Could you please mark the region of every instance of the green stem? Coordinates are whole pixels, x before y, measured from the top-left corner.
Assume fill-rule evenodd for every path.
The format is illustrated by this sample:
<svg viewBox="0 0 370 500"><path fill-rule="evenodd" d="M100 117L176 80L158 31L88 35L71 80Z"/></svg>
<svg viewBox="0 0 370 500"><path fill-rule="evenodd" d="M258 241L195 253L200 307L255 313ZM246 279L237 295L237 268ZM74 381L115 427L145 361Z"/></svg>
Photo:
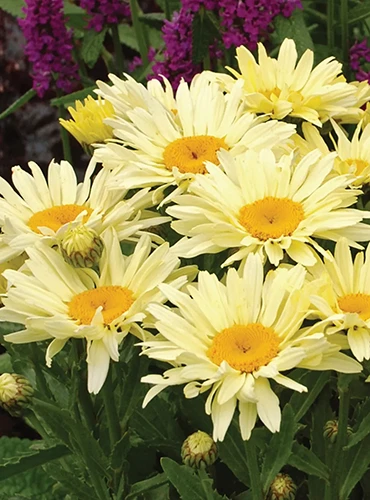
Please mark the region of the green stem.
<svg viewBox="0 0 370 500"><path fill-rule="evenodd" d="M263 494L260 472L257 459L256 449L254 443L250 441L246 441L245 446L247 462L249 470L249 474L251 483L251 500L263 500L264 497Z"/></svg>
<svg viewBox="0 0 370 500"><path fill-rule="evenodd" d="M308 7L304 7L304 12L307 13L308 13L317 19L325 23L326 25L327 21L327 15L326 15L323 13L318 11L318 10Z"/></svg>
<svg viewBox="0 0 370 500"><path fill-rule="evenodd" d="M104 384L101 391L104 403L106 414L108 426L110 441L111 449L113 449L114 445L120 440L121 436L121 431L115 402L114 395L112 380L112 366L110 366L105 383Z"/></svg>
<svg viewBox="0 0 370 500"><path fill-rule="evenodd" d="M40 422L37 417L32 411L28 411L25 416L25 419L29 426L33 428L42 438L45 442L47 442L49 438L48 434Z"/></svg>
<svg viewBox="0 0 370 500"><path fill-rule="evenodd" d="M334 48L334 33L335 11L335 6L336 0L327 0L327 43L329 51L332 52Z"/></svg>
<svg viewBox="0 0 370 500"><path fill-rule="evenodd" d="M67 131L64 127L60 126L60 131L63 149L63 155L65 160L72 164L72 158L69 133ZM59 117L64 119L68 118L65 108L61 105L62 106L58 106L59 112Z"/></svg>
<svg viewBox="0 0 370 500"><path fill-rule="evenodd" d="M38 388L43 396L49 399L54 400L54 398L50 390L39 362L39 353L36 345L33 342L31 345L31 350L33 359L33 363L36 376L36 383Z"/></svg>
<svg viewBox="0 0 370 500"><path fill-rule="evenodd" d="M79 370L78 377L78 402L82 410L85 420L90 432L96 433L96 422L93 405L90 394L88 393L86 383L86 378L83 374L81 370ZM81 345L82 341L79 339L72 339L72 351L71 351L76 367L80 366L82 351Z"/></svg>
<svg viewBox="0 0 370 500"><path fill-rule="evenodd" d="M165 16L167 20L171 20L171 11L170 9L169 0L165 0Z"/></svg>
<svg viewBox="0 0 370 500"><path fill-rule="evenodd" d="M139 17L139 8L137 0L130 0L130 5L132 21L137 41L138 41L140 55L142 60L142 65L147 66L149 62L148 59L148 50L147 37L144 25L140 22Z"/></svg>
<svg viewBox="0 0 370 500"><path fill-rule="evenodd" d="M346 74L347 69L348 65L349 47L349 37L348 14L348 0L341 0L340 9L341 34L342 59L343 63L343 73Z"/></svg>
<svg viewBox="0 0 370 500"><path fill-rule="evenodd" d="M345 460L343 457L343 448L347 442L347 430L350 401L350 395L348 387L343 388L339 387L339 408L338 431L336 439L331 470L330 493L331 493L330 498L333 500L338 500L339 496L340 482L342 474L342 470Z"/></svg>
<svg viewBox="0 0 370 500"><path fill-rule="evenodd" d="M118 25L115 24L111 26L111 30L114 48L114 52L117 72L117 73L121 77L124 70L124 57L122 47L119 36Z"/></svg>

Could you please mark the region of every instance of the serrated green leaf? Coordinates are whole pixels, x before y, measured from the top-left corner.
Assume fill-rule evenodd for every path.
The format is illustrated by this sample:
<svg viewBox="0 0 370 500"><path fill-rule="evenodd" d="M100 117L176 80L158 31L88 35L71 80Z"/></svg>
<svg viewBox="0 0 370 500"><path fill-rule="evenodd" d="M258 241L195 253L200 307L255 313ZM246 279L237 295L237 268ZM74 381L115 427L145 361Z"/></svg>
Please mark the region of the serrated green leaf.
<svg viewBox="0 0 370 500"><path fill-rule="evenodd" d="M160 473L153 477L136 483L132 485L129 493L126 497L126 500L133 499L131 498L136 498L142 494L157 488L165 484L169 481L165 473Z"/></svg>
<svg viewBox="0 0 370 500"><path fill-rule="evenodd" d="M19 98L0 114L0 120L5 118L13 113L23 106L25 104L31 100L35 95L36 97L36 91L33 89L29 89L28 91Z"/></svg>
<svg viewBox="0 0 370 500"><path fill-rule="evenodd" d="M274 19L275 35L278 44L280 45L285 38L292 38L295 42L298 54L300 56L304 53L306 49L310 49L314 51L314 45L309 31L305 23L303 12L300 10L296 9L289 18L279 15Z"/></svg>
<svg viewBox="0 0 370 500"><path fill-rule="evenodd" d="M54 463L50 463L45 466L45 470L47 474L63 485L68 492L74 492L79 499L95 499L96 497L95 492L86 482L82 475L77 475L73 473L67 471L61 467Z"/></svg>
<svg viewBox="0 0 370 500"><path fill-rule="evenodd" d="M16 475L62 457L70 454L70 450L63 445L57 445L48 449L35 451L29 450L29 453L25 456L14 457L7 459L3 459L2 463L0 463L0 481L2 481Z"/></svg>
<svg viewBox="0 0 370 500"><path fill-rule="evenodd" d="M349 437L347 447L346 445L344 449L350 449L361 441L367 436L370 434L370 413L368 413L363 419L361 422L357 431Z"/></svg>
<svg viewBox="0 0 370 500"><path fill-rule="evenodd" d="M81 56L84 61L88 67L92 68L95 64L99 57L101 53L106 35L107 29L103 29L100 33L93 30L87 31L83 39L81 50Z"/></svg>
<svg viewBox="0 0 370 500"><path fill-rule="evenodd" d="M189 467L180 465L168 458L161 458L161 465L166 475L178 492L182 500L222 500L222 498L213 488L212 483L212 479L208 478L201 478Z"/></svg>
<svg viewBox="0 0 370 500"><path fill-rule="evenodd" d="M134 28L132 26L125 24L120 24L118 27L119 38L121 43L122 43L128 47L139 52L139 47Z"/></svg>
<svg viewBox="0 0 370 500"><path fill-rule="evenodd" d="M0 355L0 374L3 373L9 373L13 372L12 364L10 355L8 354L10 353L4 353Z"/></svg>
<svg viewBox="0 0 370 500"><path fill-rule="evenodd" d="M53 106L63 106L66 108L74 105L76 100L84 100L87 96L91 95L96 98L94 91L97 87L94 85L84 89L64 96L52 99L49 103Z"/></svg>
<svg viewBox="0 0 370 500"><path fill-rule="evenodd" d="M112 452L110 459L110 467L113 469L120 469L124 460L126 459L127 455L130 450L130 436L128 431L122 437L115 445Z"/></svg>
<svg viewBox="0 0 370 500"><path fill-rule="evenodd" d="M228 429L225 440L217 444L220 458L241 482L248 486L250 485L249 472L245 449L245 444L241 437L239 427L234 420ZM251 438L253 440L253 433Z"/></svg>
<svg viewBox="0 0 370 500"><path fill-rule="evenodd" d="M291 453L294 440L294 436L297 430L297 424L295 420L294 413L290 405L289 404L284 407L282 417L280 430L278 433L274 434L267 449L261 474L262 482L264 491L267 492L274 478L287 463Z"/></svg>
<svg viewBox="0 0 370 500"><path fill-rule="evenodd" d="M288 464L310 475L314 475L324 480L329 481L329 469L311 450L300 444L294 442L293 447L293 451L290 457L289 456Z"/></svg>
<svg viewBox="0 0 370 500"><path fill-rule="evenodd" d="M350 494L356 485L361 479L370 465L370 436L368 435L361 443L358 447L354 456L350 461L346 461L347 466L346 468L346 472L342 481L341 480L340 496L340 500L344 500L348 498Z"/></svg>
<svg viewBox="0 0 370 500"><path fill-rule="evenodd" d="M202 9L194 15L192 26L192 60L194 64L200 64L209 54L209 47L219 36L219 32L216 28L213 21L210 18L207 12Z"/></svg>
<svg viewBox="0 0 370 500"><path fill-rule="evenodd" d="M23 18L25 15L22 10L26 5L24 0L0 0L0 9L1 9L14 16Z"/></svg>
<svg viewBox="0 0 370 500"><path fill-rule="evenodd" d="M293 410L296 422L299 422L307 412L311 406L317 399L319 395L330 379L330 373L326 371L321 372L309 371L304 373L302 377L299 378L299 382L308 388L308 393L294 393L291 398L289 403Z"/></svg>

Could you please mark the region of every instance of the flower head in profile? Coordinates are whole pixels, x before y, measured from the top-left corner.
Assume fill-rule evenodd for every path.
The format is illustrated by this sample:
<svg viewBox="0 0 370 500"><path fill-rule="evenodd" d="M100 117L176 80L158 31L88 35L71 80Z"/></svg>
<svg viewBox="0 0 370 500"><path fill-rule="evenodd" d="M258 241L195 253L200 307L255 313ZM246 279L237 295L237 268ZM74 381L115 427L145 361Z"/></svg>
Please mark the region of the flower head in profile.
<svg viewBox="0 0 370 500"><path fill-rule="evenodd" d="M108 170L102 169L92 181L91 177L96 166L93 159L87 168L83 182L78 184L75 171L68 162L63 161L59 164L52 161L49 166L46 180L40 168L33 162L29 162L30 174L18 166L12 169L12 180L17 192L4 179L0 177L0 224L2 231L0 238L0 264L22 254L25 248L33 246L42 239L51 246L58 245L65 232L72 227L83 225L100 235L106 228L111 226L115 228L121 240L137 240L145 229L165 222L169 219L147 209L153 206L153 199L148 189L139 191L130 198L125 200L128 191L114 192L108 191L106 186L112 175ZM153 234L153 240L162 241Z"/></svg>
<svg viewBox="0 0 370 500"><path fill-rule="evenodd" d="M296 165L293 155L284 155L278 161L270 150L264 150L259 153L250 150L234 159L225 151L219 153L220 167L207 163L208 176L198 176L189 188L189 194L174 197L175 205L167 209L168 214L178 219L171 224L175 231L187 237L180 240L174 247L180 256L188 258L206 253L217 253L227 249L238 249L224 262L224 266L245 258L251 252L266 255L272 264L278 265L286 253L294 261L306 266L313 266L317 259L316 251L325 254L324 250L314 238L336 241L341 235L350 238L352 246L360 247L356 241L368 241L370 237L370 226L359 222L364 218L370 218L370 212L350 208L362 191L348 188L353 178L348 175L337 176L333 179L327 177L333 168L335 154L323 156L319 150L311 151Z"/></svg>
<svg viewBox="0 0 370 500"><path fill-rule="evenodd" d="M75 107L67 107L72 119L67 120L59 119L60 124L84 147L90 146L94 143L103 143L107 140L113 138L113 132L112 128L104 123L104 119L114 116L114 108L110 102L103 100L99 95L96 101L92 96L88 96L83 102L79 101L75 101Z"/></svg>
<svg viewBox="0 0 370 500"><path fill-rule="evenodd" d="M258 415L266 427L273 433L280 429L281 414L278 397L270 386L270 380L290 389L302 392L308 389L283 373L296 367L318 370L333 369L342 372L360 372L362 367L359 363L340 352L340 347L328 342L319 325L301 329L302 324L309 311L309 300L305 288L305 270L301 265L268 273L265 282L262 261L258 255L249 255L242 274L232 268L228 270L224 284L218 281L217 277L205 271L199 273L197 285L187 285L186 292L177 290L165 285L159 287L174 308L152 303L148 309L157 320L156 325L160 335L142 343L144 356L173 364L163 375L155 374L144 376L141 381L153 385L144 400L144 406L167 386L184 385L185 398L195 398L201 393L209 391L204 410L213 417L213 440L223 440L238 404L240 429L243 440L249 439Z"/></svg>
<svg viewBox="0 0 370 500"><path fill-rule="evenodd" d="M341 73L343 65L330 56L313 68L314 52L308 48L297 63L298 56L294 40L286 39L282 43L277 59L268 56L262 43L258 43L258 63L247 47L241 46L235 50L240 72L228 68L236 79L243 82L244 93L243 98L246 110L260 114L266 114L275 119L281 120L288 116L301 119L315 124L320 127L331 117L346 112L346 108L353 106L356 102L356 86L347 83ZM218 74L216 78L224 84L229 92L235 84L235 80L228 75ZM210 74L211 79L215 77Z"/></svg>
<svg viewBox="0 0 370 500"><path fill-rule="evenodd" d="M164 298L157 286L165 281L175 287L185 284L188 268L179 269L180 261L170 250L167 243L160 246L151 254L151 242L149 236L143 236L138 243L133 254L127 257L122 254L118 237L112 228L103 234L104 250L99 265L99 274L92 270L77 270L66 263L61 255L44 245L28 249L29 259L26 263L27 273L7 270L4 276L13 284L3 299L4 306L0 313L0 321L13 321L25 325L24 329L6 336L6 341L18 344L47 340L51 340L46 352L46 362L50 367L53 356L61 350L70 338L83 338L87 340L88 388L90 392L98 393L104 382L109 368L110 359L117 362L119 358L119 345L129 332L143 339L143 331L139 325L145 318L147 305L151 302L162 302Z"/></svg>
<svg viewBox="0 0 370 500"><path fill-rule="evenodd" d="M128 81L125 95L122 88L126 82L121 82L119 91L125 106L121 103L121 112L115 118L105 121L114 128L114 135L119 139L95 149L95 158L109 168L124 167L114 178L110 187L119 189L155 186L184 185L198 173L202 174L206 173L205 161L209 161L218 164L217 152L222 149L228 150L234 156L250 148L258 150L264 147L281 146L295 131L294 125L272 121L261 123L262 119L250 113L245 113L242 101L242 89L240 84L235 85L230 94L225 95L217 83L209 82L207 77L202 74L194 78L190 86L185 82L180 83L174 101L170 100L170 107L163 101L163 93L160 99L152 95L150 91L144 92L143 87ZM112 102L116 110L120 107L117 101L118 89ZM104 99L111 99L112 88L109 93L104 93Z"/></svg>
<svg viewBox="0 0 370 500"><path fill-rule="evenodd" d="M332 334L340 332L346 336L339 341L346 344L358 360L370 359L370 246L367 247L366 253L359 252L353 260L348 243L344 238L339 240L336 246L334 255L326 258L324 264L318 263L312 270L312 274L319 280L311 298L316 310L316 315L321 319L325 319L328 324L326 331L330 339ZM332 338L338 340L337 335Z"/></svg>

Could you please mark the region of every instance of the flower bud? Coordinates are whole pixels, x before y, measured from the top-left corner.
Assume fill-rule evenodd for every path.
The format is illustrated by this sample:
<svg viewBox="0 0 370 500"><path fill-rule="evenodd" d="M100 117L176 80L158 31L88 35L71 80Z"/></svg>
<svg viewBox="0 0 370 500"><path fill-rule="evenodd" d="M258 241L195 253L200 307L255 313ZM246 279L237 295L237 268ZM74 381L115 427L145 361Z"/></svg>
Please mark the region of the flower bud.
<svg viewBox="0 0 370 500"><path fill-rule="evenodd" d="M30 402L34 391L28 380L21 375L17 374L3 373L0 377L0 406L14 416L20 416L23 408Z"/></svg>
<svg viewBox="0 0 370 500"><path fill-rule="evenodd" d="M77 225L79 226L69 228L64 234L59 245L61 253L65 261L76 268L86 267L89 268L93 267L98 264L103 251L104 245L102 240L95 231L83 225Z"/></svg>
<svg viewBox="0 0 370 500"><path fill-rule="evenodd" d="M325 423L324 429L323 436L329 440L332 444L335 443L338 432L338 421L336 420L331 420ZM353 429L349 426L347 426L347 436L349 436L353 433Z"/></svg>
<svg viewBox="0 0 370 500"><path fill-rule="evenodd" d="M296 495L297 487L292 478L288 474L282 473L278 473L275 477L273 481L270 486L268 497L269 500L294 500Z"/></svg>
<svg viewBox="0 0 370 500"><path fill-rule="evenodd" d="M197 469L204 469L211 465L216 461L218 452L217 451L217 446L211 437L206 433L202 431L197 431L189 436L184 442L181 449L181 455L184 464Z"/></svg>

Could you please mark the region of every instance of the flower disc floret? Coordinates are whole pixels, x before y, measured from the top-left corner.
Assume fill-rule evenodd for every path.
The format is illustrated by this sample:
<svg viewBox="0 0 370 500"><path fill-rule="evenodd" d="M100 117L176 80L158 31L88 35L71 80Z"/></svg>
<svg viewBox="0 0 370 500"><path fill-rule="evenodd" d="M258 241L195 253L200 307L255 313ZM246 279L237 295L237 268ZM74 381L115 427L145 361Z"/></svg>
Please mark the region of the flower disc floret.
<svg viewBox="0 0 370 500"><path fill-rule="evenodd" d="M47 227L56 233L63 225L75 220L78 215L84 211L88 212L83 218L83 222L87 221L93 210L83 205L67 204L68 205L54 206L44 210L34 213L27 222L27 224L35 233L42 234L38 227Z"/></svg>

